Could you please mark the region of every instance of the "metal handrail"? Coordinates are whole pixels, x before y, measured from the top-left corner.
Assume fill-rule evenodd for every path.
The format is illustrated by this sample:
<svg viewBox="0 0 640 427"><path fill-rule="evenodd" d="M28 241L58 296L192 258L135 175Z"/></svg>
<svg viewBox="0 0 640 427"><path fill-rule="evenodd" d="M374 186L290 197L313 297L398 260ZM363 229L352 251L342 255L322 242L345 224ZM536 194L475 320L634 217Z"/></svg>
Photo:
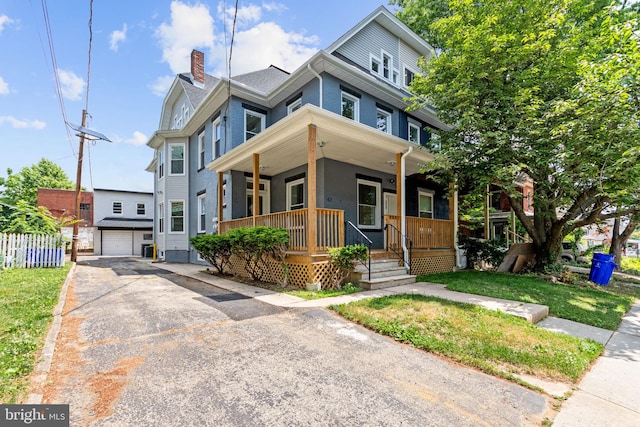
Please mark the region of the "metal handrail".
<svg viewBox="0 0 640 427"><path fill-rule="evenodd" d="M412 265L411 261L412 257L412 240L405 235L396 227L392 224L385 224L385 230L387 233L387 237L386 241L387 243L386 250L395 253L406 266L408 267L410 275L412 271ZM409 260L405 259L404 253L405 252L389 246L389 228L393 229L400 238L403 238L408 245L409 252L408 255L408 259Z"/></svg>
<svg viewBox="0 0 640 427"><path fill-rule="evenodd" d="M346 220L348 221L344 222L359 234L357 234L360 239L359 244L364 244L367 248L367 264L364 264L364 262L360 261L363 266L368 269L368 280L371 280L371 250L373 243L367 236L350 221ZM349 245L348 241L344 242ZM366 244L361 242L366 242Z"/></svg>

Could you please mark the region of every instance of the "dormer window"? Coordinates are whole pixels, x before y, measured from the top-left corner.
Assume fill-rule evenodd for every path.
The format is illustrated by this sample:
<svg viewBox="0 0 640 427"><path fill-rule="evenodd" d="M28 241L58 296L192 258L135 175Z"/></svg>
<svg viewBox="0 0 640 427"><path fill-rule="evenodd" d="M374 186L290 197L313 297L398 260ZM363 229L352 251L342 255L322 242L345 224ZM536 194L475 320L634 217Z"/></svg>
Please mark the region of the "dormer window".
<svg viewBox="0 0 640 427"><path fill-rule="evenodd" d="M379 57L377 57L370 53L370 69L372 73L377 75L395 84L399 84L398 81L398 77L399 73L397 69L394 69L393 60L393 56L382 50Z"/></svg>

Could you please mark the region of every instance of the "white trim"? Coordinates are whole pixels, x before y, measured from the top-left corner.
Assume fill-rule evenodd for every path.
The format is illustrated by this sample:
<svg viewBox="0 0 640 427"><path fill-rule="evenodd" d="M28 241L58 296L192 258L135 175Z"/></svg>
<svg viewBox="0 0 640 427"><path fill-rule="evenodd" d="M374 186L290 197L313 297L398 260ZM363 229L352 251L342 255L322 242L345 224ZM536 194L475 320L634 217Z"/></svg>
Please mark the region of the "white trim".
<svg viewBox="0 0 640 427"><path fill-rule="evenodd" d="M158 175L158 179L160 179L164 178L166 172L165 159L165 155L164 151L165 147L164 144L159 148L158 149L158 170L157 168Z"/></svg>
<svg viewBox="0 0 640 427"><path fill-rule="evenodd" d="M266 115L249 109L244 109L244 140L245 142L249 139L256 136L260 133L265 130ZM255 133L247 131L247 118L249 114L260 119L260 130ZM249 137L247 137L248 132L249 133L253 134Z"/></svg>
<svg viewBox="0 0 640 427"><path fill-rule="evenodd" d="M185 143L168 143L169 151L169 170L168 176L183 176L186 174L187 164L187 152ZM182 173L173 173L173 164L172 147L176 147L181 146L183 151L182 166Z"/></svg>
<svg viewBox="0 0 640 427"><path fill-rule="evenodd" d="M418 122L414 121L416 120L408 119L407 126L408 124L408 130L407 139L408 141L416 144L419 145L421 144L421 126ZM412 128L416 129L417 131L417 141L412 140L411 137L411 132Z"/></svg>
<svg viewBox="0 0 640 427"><path fill-rule="evenodd" d="M142 202L136 202L136 215L139 216L146 216L146 203ZM139 206L142 205L143 213L139 213Z"/></svg>
<svg viewBox="0 0 640 427"><path fill-rule="evenodd" d="M390 134L392 134L392 119L393 115L387 111L379 108L377 108L376 111L376 128L381 131ZM378 120L380 116L385 116L385 125L386 125L385 129L381 129L380 124Z"/></svg>
<svg viewBox="0 0 640 427"><path fill-rule="evenodd" d="M415 76L419 74L419 73L416 69L416 68L403 64L402 71L402 81L401 86L405 88L409 88L409 85L406 84L406 72L407 70L411 72L413 75L415 80Z"/></svg>
<svg viewBox="0 0 640 427"><path fill-rule="evenodd" d="M359 178L357 179L356 200L357 204L356 208L357 222L358 228L367 229L381 229L381 206L382 202L381 197L381 184L382 183ZM376 191L376 205L365 205L368 206L374 206L374 224L360 224L360 199L359 195L360 185L364 185L374 187Z"/></svg>
<svg viewBox="0 0 640 427"><path fill-rule="evenodd" d="M263 212L257 214L260 215L270 214L270 181L265 179L260 179L259 183L264 185L264 190L259 190L259 197L262 197L263 203ZM253 207L249 202L249 197L253 197L253 192L252 188L253 184L253 177L247 177L246 182L245 196L246 206L246 215L247 217L251 216L248 210ZM249 184L251 184L251 188L250 190Z"/></svg>
<svg viewBox="0 0 640 427"><path fill-rule="evenodd" d="M198 143L198 153L197 166L197 170L203 169L206 164L205 155L205 131L204 129L197 135Z"/></svg>
<svg viewBox="0 0 640 427"><path fill-rule="evenodd" d="M302 98L299 98L297 99L287 106L287 115L289 115L296 111L297 109L301 108L302 104Z"/></svg>
<svg viewBox="0 0 640 427"><path fill-rule="evenodd" d="M221 155L220 150L221 141L222 135L222 129L220 116L213 121L212 128L212 160L214 160ZM220 134L217 133L219 127Z"/></svg>
<svg viewBox="0 0 640 427"><path fill-rule="evenodd" d="M197 196L197 233L206 233L206 192ZM204 222L204 229L202 227ZM204 217L204 221L203 220Z"/></svg>
<svg viewBox="0 0 640 427"><path fill-rule="evenodd" d="M165 221L165 219L164 202L160 202L159 204L158 202L158 234L164 234L166 226Z"/></svg>
<svg viewBox="0 0 640 427"><path fill-rule="evenodd" d="M298 206L296 209L300 209L304 208L305 198L305 187L304 183L305 181L305 177L292 181L286 183L286 211L292 211L291 200L291 188L298 185L302 185L303 191L302 201L299 208Z"/></svg>
<svg viewBox="0 0 640 427"><path fill-rule="evenodd" d="M359 99L356 97L346 92L341 92L341 101L340 116L351 119L359 123ZM343 115L343 100L346 99L353 102L353 117L348 117Z"/></svg>
<svg viewBox="0 0 640 427"><path fill-rule="evenodd" d="M187 207L184 199L176 199L172 200L168 200L169 208L169 220L170 220L169 224L168 233L171 234L185 234L187 227ZM173 231L173 213L172 204L174 203L182 203L182 231Z"/></svg>

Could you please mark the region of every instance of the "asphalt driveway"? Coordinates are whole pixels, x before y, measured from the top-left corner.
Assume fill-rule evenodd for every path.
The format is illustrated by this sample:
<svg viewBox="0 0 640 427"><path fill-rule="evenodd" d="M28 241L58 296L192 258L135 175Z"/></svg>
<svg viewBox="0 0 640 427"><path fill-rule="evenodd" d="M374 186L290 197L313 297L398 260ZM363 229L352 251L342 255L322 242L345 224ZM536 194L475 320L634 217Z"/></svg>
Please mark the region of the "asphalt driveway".
<svg viewBox="0 0 640 427"><path fill-rule="evenodd" d="M166 426L191 425L231 426L366 425L403 426L503 426L540 425L545 417L553 418L552 399L523 387L459 366L365 330L321 308L287 310L162 270L162 264L148 264L125 258L93 258L80 260L70 287L52 367L44 395L44 403L70 403L71 425Z"/></svg>

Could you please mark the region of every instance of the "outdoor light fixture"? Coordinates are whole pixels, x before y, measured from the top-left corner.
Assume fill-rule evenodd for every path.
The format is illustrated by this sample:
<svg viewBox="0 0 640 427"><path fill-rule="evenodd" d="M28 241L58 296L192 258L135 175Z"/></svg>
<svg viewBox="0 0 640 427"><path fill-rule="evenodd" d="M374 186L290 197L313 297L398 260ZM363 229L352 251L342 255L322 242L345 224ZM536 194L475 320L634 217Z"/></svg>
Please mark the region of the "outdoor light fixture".
<svg viewBox="0 0 640 427"><path fill-rule="evenodd" d="M322 140L318 141L317 140L317 145L319 148L323 148L323 147L328 144L327 143L326 141L320 141Z"/></svg>

